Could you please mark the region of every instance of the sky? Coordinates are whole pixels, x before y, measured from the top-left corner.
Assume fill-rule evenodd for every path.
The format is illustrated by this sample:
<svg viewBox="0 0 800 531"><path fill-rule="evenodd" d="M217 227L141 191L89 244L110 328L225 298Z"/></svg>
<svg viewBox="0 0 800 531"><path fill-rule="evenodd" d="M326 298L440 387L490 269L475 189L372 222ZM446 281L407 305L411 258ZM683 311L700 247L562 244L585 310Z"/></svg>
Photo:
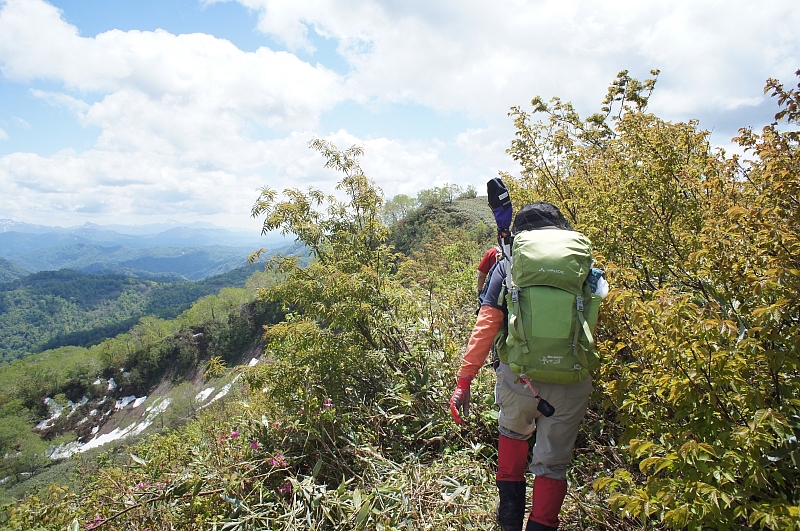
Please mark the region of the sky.
<svg viewBox="0 0 800 531"><path fill-rule="evenodd" d="M528 109L534 96L571 101L583 117L598 111L609 84L623 68L643 80L653 68L661 71L648 109L671 122L697 119L714 144L729 150L739 127L759 128L773 121L777 106L763 90L767 78L778 78L788 87L796 86L800 59L800 4L794 0L513 0L493 2L461 0L0 0L0 218L43 225L144 224L162 221L202 222L257 231L262 221L249 215L261 189L316 188L331 194L342 175L324 167L324 159L307 144L321 137L343 150L357 144L365 149L360 165L389 198L447 184L473 186L484 195L486 182L503 170L517 175L519 168L506 152L515 133L508 111L513 105Z"/></svg>

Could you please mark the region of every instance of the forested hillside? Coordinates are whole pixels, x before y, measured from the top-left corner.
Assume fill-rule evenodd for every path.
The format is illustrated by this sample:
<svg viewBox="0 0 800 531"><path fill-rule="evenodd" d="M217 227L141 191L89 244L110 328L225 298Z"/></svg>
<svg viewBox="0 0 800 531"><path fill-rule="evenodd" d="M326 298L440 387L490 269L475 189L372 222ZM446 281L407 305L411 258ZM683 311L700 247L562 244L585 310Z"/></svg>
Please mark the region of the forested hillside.
<svg viewBox="0 0 800 531"><path fill-rule="evenodd" d="M0 283L9 281L26 276L28 272L10 261L0 257Z"/></svg>
<svg viewBox="0 0 800 531"><path fill-rule="evenodd" d="M66 345L89 346L128 330L142 317L151 315L163 319L174 318L189 307L191 303L204 296L218 292L222 287L241 287L254 271L263 268L263 264L242 266L227 273L196 282L171 282L119 275L93 275L67 270L39 272L10 282L0 283L0 362L21 358L29 354Z"/></svg>
<svg viewBox="0 0 800 531"><path fill-rule="evenodd" d="M668 123L646 109L657 80L634 80L623 70L611 86L600 112L583 120L568 102L534 98L531 110L516 106L510 113L517 130L508 152L522 166L519 176L505 175L514 205L550 200L593 242L596 263L605 268L612 290L603 303L597 335L603 365L592 378L596 389L577 442L561 524L564 529L767 529L800 530L800 400L800 203L800 92L768 79L766 90L777 101L776 123L758 132L743 128L736 140L746 155L731 157L709 146L708 135L696 121ZM310 144L341 177L339 198L314 190L263 190L252 211L268 230L282 229L306 245L314 260L278 259L254 302L283 309L263 335L265 362L237 369L240 384L232 398L200 410L193 421L79 465L73 475L5 508L6 529L188 529L495 530L496 416L492 371L486 366L472 384L472 412L464 428L453 424L447 405L475 314L474 270L488 242L485 223L467 227L429 225L422 244L404 237L407 254L387 243L402 232L404 216L388 223L381 191L361 170L359 146L343 150L319 139ZM180 327L163 332L151 322L98 357L111 368L134 362L154 378L166 368L161 363L191 349L170 350L160 337L189 337ZM251 321L241 307L215 323ZM132 359L125 348L138 341L144 348ZM82 365L87 382L101 368ZM222 354L234 344L221 342Z"/></svg>

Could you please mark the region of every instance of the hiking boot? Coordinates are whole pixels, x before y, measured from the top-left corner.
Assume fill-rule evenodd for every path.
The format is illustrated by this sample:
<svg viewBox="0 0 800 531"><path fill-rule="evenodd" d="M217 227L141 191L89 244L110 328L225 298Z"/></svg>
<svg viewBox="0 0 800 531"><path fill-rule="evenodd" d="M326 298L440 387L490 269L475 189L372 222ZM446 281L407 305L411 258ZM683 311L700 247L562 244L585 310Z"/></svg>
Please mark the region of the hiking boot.
<svg viewBox="0 0 800 531"><path fill-rule="evenodd" d="M522 531L526 501L526 482L510 481L497 481L499 497L499 502L497 508L497 519L502 531Z"/></svg>

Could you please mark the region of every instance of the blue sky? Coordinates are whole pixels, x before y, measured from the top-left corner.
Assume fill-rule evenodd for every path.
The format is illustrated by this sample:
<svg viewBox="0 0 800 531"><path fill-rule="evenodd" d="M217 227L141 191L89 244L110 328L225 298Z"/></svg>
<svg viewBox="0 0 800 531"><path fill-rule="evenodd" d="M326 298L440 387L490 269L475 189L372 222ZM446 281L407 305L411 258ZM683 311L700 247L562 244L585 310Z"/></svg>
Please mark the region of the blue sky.
<svg viewBox="0 0 800 531"><path fill-rule="evenodd" d="M327 138L342 149L358 143L366 149L361 165L389 197L449 183L481 189L499 171L518 171L505 152L514 134L507 110L538 95L569 100L585 115L596 111L610 81L622 68L643 79L652 68L662 69L650 109L670 120L699 119L715 143L726 148L740 126L760 127L772 120L775 105L762 91L767 76L795 85L794 73L800 66L800 9L795 1L635 1L549 0L533 2L326 0L0 0L0 219L67 226L87 222L141 224L165 220L202 221L257 230L259 222L248 217L259 188L316 187L332 193L339 176L322 168L323 160L306 146L312 138Z"/></svg>

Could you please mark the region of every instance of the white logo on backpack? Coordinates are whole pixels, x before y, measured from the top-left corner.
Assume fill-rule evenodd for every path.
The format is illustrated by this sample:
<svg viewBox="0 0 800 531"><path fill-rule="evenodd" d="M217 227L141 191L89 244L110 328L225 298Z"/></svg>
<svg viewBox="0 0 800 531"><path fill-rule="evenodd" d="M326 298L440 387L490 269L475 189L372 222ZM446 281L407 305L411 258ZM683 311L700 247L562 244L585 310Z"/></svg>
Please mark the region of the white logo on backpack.
<svg viewBox="0 0 800 531"><path fill-rule="evenodd" d="M556 365L560 363L563 358L562 356L543 356L542 358L541 356L541 361L542 365L556 364Z"/></svg>

